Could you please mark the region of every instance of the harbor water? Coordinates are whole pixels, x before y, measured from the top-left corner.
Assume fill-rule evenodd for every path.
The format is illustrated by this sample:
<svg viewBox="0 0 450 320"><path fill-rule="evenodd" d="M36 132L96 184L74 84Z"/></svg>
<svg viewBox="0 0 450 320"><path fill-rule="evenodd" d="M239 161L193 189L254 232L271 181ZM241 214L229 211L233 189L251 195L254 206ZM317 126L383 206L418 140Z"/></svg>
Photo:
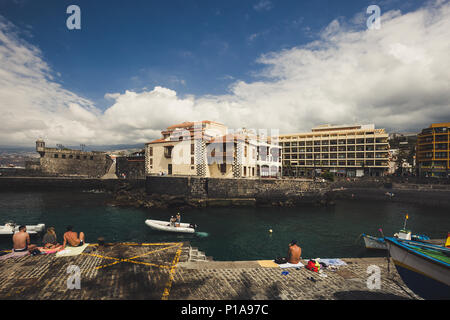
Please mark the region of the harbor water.
<svg viewBox="0 0 450 320"><path fill-rule="evenodd" d="M406 226L415 234L425 234L432 238L444 239L450 229L450 216L445 208L425 207L396 203L388 200L375 202L354 200L340 201L331 207L319 207L309 206L292 208L270 207L266 208L252 207L193 209L181 212L183 222L198 224L198 232L191 234L168 233L150 229L144 222L146 219L167 220L178 212L171 210L160 210L110 206L108 194L91 192L26 192L16 193L2 192L0 196L0 224L10 221L29 225L41 223L55 227L60 242L67 225L74 225L74 231L83 231L86 235L86 242L96 243L99 237L104 237L107 242L188 242L215 260L229 261L270 259L287 254L287 244L295 238L303 249L303 258L317 258L385 256L384 252L373 252L365 250L360 234L365 233L380 237L379 227L386 236L391 236L403 227L405 215L410 215ZM0 249L11 249L11 236L7 235L0 238ZM34 235L31 242L39 244L40 238Z"/></svg>

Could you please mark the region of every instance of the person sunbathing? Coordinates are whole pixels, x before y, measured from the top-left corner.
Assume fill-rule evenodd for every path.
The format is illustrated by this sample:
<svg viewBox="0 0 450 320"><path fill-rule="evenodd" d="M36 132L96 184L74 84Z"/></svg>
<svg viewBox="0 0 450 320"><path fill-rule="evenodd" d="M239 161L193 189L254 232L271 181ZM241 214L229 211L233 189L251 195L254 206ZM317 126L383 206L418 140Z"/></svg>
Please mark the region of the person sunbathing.
<svg viewBox="0 0 450 320"><path fill-rule="evenodd" d="M301 248L297 245L297 241L293 239L289 245L289 247L287 259L289 263L293 264L297 264L300 262L301 256L301 252L302 252Z"/></svg>
<svg viewBox="0 0 450 320"><path fill-rule="evenodd" d="M56 235L54 227L50 227L47 229L47 233L43 236L43 241L42 239L44 249L55 249L61 247L61 246L62 245L58 244Z"/></svg>
<svg viewBox="0 0 450 320"><path fill-rule="evenodd" d="M12 238L13 242L13 248L14 252L23 252L28 251L30 252L34 250L37 246L32 244L30 244L30 237L28 233L26 231L26 226L20 226L19 228L19 232L15 233Z"/></svg>
<svg viewBox="0 0 450 320"><path fill-rule="evenodd" d="M80 232L78 237L77 233L72 231L73 227L71 226L67 226L67 230L64 234L64 240L62 248L64 249L65 248L67 243L71 246L76 247L81 246L84 244L85 236L83 232Z"/></svg>

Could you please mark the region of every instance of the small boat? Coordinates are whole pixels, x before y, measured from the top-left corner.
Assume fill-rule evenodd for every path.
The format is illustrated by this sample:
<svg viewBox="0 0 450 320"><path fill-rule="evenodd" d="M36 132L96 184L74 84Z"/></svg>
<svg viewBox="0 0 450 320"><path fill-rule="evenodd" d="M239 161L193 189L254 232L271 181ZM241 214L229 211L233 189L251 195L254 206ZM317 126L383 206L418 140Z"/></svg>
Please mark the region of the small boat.
<svg viewBox="0 0 450 320"><path fill-rule="evenodd" d="M386 250L387 248L386 242L385 242L383 237L378 238L370 235L364 234L362 234L363 239L365 244L366 249L371 249Z"/></svg>
<svg viewBox="0 0 450 320"><path fill-rule="evenodd" d="M405 284L415 293L425 299L450 299L450 248L420 242L404 240L393 238L385 238L390 255L400 276Z"/></svg>
<svg viewBox="0 0 450 320"><path fill-rule="evenodd" d="M380 227L379 231L380 231L383 237L375 237L370 235L364 234L360 235L363 237L366 249L370 249L387 250L387 246L385 242L384 237L383 231ZM427 236L423 235L412 235L410 230L406 230L406 223L409 218L408 214L406 214L403 228L399 232L394 234L394 238L405 240L411 240L423 242L429 241L431 239Z"/></svg>
<svg viewBox="0 0 450 320"><path fill-rule="evenodd" d="M152 220L149 219L145 221L145 224L151 228L156 230L172 232L187 233L194 233L195 231L196 225L187 223L180 223L179 227L169 225L171 224L168 221Z"/></svg>
<svg viewBox="0 0 450 320"><path fill-rule="evenodd" d="M387 246L384 237L378 237L378 238L370 235L364 234L362 234L366 249L368 249L387 250ZM430 241L430 237L423 235L411 235L411 231L400 230L399 233L394 233L394 238L397 238L403 240L411 240L425 243Z"/></svg>
<svg viewBox="0 0 450 320"><path fill-rule="evenodd" d="M5 223L5 225L0 226L0 235L11 235L19 231L20 226L13 223ZM39 224L35 225L26 225L27 233L30 234L36 234L42 232L45 228L45 224Z"/></svg>

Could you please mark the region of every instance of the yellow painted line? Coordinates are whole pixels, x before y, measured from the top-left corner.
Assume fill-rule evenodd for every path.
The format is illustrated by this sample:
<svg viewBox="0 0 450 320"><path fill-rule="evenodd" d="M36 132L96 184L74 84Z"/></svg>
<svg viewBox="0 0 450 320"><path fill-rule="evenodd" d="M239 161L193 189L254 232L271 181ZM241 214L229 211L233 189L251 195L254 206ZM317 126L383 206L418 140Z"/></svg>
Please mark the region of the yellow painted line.
<svg viewBox="0 0 450 320"><path fill-rule="evenodd" d="M175 268L176 270L177 264L178 264L182 249L182 243L179 247L172 263L172 266L169 273L169 279L167 283L162 296L162 300L168 300L168 299L174 276Z"/></svg>
<svg viewBox="0 0 450 320"><path fill-rule="evenodd" d="M175 245L180 243L170 242L172 243L128 243L124 242L126 243L118 243L122 245L137 246L149 246L166 245Z"/></svg>
<svg viewBox="0 0 450 320"><path fill-rule="evenodd" d="M179 244L168 247L157 249L140 255L130 258L127 259L134 259L142 257L146 255L151 254L156 252L170 249L176 247L180 246L178 245Z"/></svg>
<svg viewBox="0 0 450 320"><path fill-rule="evenodd" d="M144 262L138 261L132 261L127 259L123 259L123 261L132 263L145 265L150 266L154 266L160 268L169 268L172 266L163 265L159 265L151 263Z"/></svg>
<svg viewBox="0 0 450 320"><path fill-rule="evenodd" d="M95 268L98 269L99 269L114 265L119 263L122 261L118 260L120 261L116 261L110 264L99 266Z"/></svg>
<svg viewBox="0 0 450 320"><path fill-rule="evenodd" d="M144 256L150 254L160 251L167 250L176 247L180 247L179 251L181 252L182 243L176 243L176 244L169 247L162 248L150 251L140 255L129 258L121 259L112 257L89 253L82 253L83 255L87 255L100 258L106 259L117 260L114 262L109 264L103 265L96 267L96 269L104 268L110 266L120 263L124 262L128 262L132 263L145 265L150 266L154 266L160 268L170 268L170 266L163 265L159 265L151 263L139 261L133 261L133 259L136 259Z"/></svg>
<svg viewBox="0 0 450 320"><path fill-rule="evenodd" d="M122 259L116 258L105 256L95 254L87 253L81 253L84 255L94 256L95 257L107 259L119 260L119 261Z"/></svg>
<svg viewBox="0 0 450 320"><path fill-rule="evenodd" d="M8 253L12 252L12 250L4 250L0 252L4 252Z"/></svg>

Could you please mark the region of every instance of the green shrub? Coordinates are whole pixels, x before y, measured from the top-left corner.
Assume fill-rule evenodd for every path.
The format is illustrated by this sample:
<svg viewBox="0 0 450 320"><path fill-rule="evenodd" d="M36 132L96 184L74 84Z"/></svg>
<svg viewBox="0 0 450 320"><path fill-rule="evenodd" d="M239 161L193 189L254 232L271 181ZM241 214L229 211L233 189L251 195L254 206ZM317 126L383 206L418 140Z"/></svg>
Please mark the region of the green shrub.
<svg viewBox="0 0 450 320"><path fill-rule="evenodd" d="M321 177L329 181L334 181L334 175L330 172L325 172L321 174Z"/></svg>

